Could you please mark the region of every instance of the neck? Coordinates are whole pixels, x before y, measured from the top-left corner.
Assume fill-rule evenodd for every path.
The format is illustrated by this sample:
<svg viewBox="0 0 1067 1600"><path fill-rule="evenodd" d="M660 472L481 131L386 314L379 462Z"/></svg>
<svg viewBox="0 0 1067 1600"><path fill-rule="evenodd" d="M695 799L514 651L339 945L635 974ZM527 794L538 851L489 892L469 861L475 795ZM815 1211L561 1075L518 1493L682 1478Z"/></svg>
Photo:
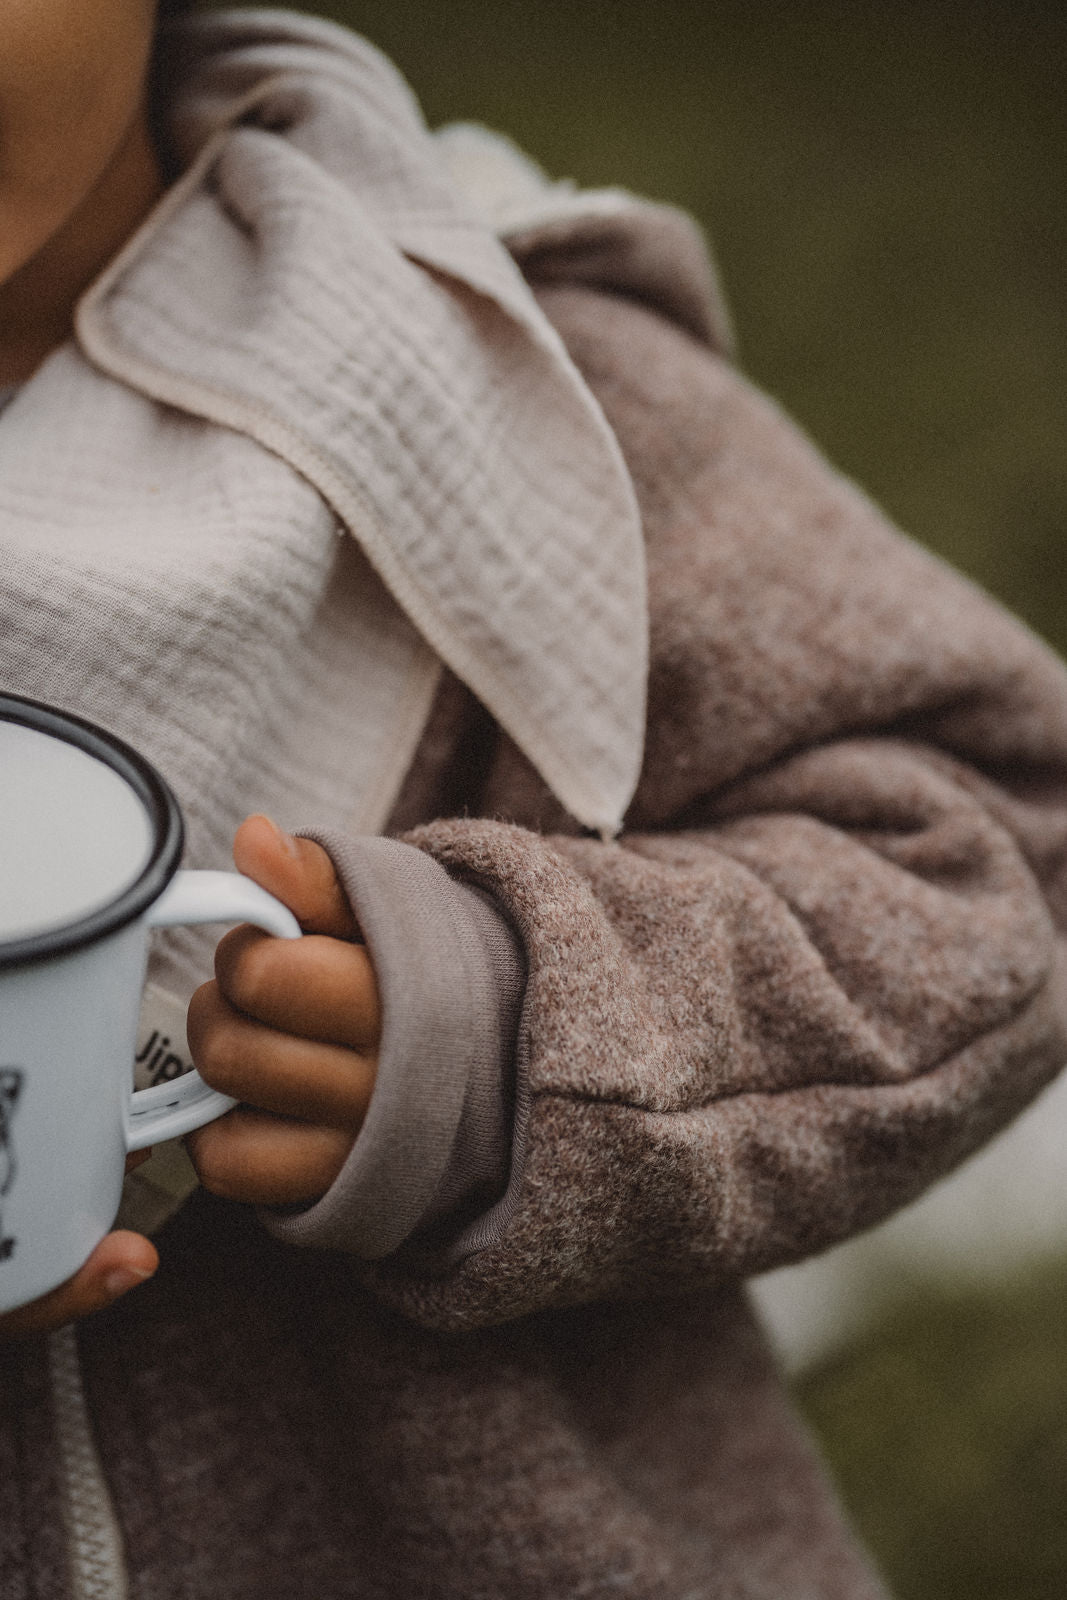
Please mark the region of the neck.
<svg viewBox="0 0 1067 1600"><path fill-rule="evenodd" d="M30 377L42 360L70 336L75 305L83 292L132 233L161 194L164 186L159 162L145 116L135 120L104 173L65 223L30 260L0 286L0 386L18 383Z"/></svg>

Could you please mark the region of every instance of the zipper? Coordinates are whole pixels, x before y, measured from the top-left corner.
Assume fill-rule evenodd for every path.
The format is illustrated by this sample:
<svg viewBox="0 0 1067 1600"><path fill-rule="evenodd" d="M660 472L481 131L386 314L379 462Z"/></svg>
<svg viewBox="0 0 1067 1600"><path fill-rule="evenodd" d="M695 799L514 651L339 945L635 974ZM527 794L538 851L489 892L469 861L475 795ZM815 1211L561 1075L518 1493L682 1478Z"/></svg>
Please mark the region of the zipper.
<svg viewBox="0 0 1067 1600"><path fill-rule="evenodd" d="M123 1541L92 1430L83 1382L75 1329L70 1324L50 1334L48 1341L48 1363L71 1585L72 1600L127 1600L128 1590Z"/></svg>

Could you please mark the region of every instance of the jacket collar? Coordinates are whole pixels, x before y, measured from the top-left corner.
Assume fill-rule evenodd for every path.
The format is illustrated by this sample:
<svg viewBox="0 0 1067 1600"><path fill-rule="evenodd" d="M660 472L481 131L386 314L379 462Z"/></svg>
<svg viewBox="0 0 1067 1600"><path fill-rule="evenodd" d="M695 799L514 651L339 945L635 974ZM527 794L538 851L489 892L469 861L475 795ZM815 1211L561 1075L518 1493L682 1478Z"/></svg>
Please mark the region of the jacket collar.
<svg viewBox="0 0 1067 1600"><path fill-rule="evenodd" d="M186 33L186 60L172 128L187 171L80 303L75 332L93 364L155 399L251 436L312 481L429 643L491 710L577 821L606 833L616 831L638 776L643 744L647 617L643 544L633 489L613 433L505 249L455 185L401 78L373 47L333 25L276 12L239 12L200 18Z"/></svg>

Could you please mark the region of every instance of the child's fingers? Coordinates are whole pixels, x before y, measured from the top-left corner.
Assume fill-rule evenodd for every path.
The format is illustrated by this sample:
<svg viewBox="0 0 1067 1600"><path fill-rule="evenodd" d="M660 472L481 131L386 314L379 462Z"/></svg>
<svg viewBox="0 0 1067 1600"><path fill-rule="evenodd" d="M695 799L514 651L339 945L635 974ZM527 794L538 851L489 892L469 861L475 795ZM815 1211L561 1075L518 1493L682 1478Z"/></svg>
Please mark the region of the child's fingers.
<svg viewBox="0 0 1067 1600"><path fill-rule="evenodd" d="M281 1205L307 1203L316 1200L330 1188L344 1164L352 1144L351 1132L287 1121L250 1107L240 1107L222 1118L186 1136L185 1141L200 1181L210 1192L227 1199L254 1205Z"/></svg>
<svg viewBox="0 0 1067 1600"><path fill-rule="evenodd" d="M215 959L216 977L225 997L240 1011L275 1028L310 1039L376 1053L381 1037L381 1010L377 983L367 947L320 935L306 935L301 941L280 941L247 926L235 929L220 940Z"/></svg>
<svg viewBox="0 0 1067 1600"><path fill-rule="evenodd" d="M149 1240L140 1235L123 1230L110 1234L100 1243L73 1277L37 1301L0 1317L0 1341L47 1331L107 1306L129 1290L152 1276L158 1265L158 1254Z"/></svg>
<svg viewBox="0 0 1067 1600"><path fill-rule="evenodd" d="M197 989L190 1004L186 1028L194 1061L205 1081L221 1092L275 1114L346 1130L349 1142L364 1120L374 1083L377 1062L373 1055L363 1055L343 1046L316 1042L277 1030L244 1015L232 1008L214 982Z"/></svg>
<svg viewBox="0 0 1067 1600"><path fill-rule="evenodd" d="M291 909L305 931L328 934L341 938L358 938L358 927L329 856L320 846L309 840L293 838L265 816L256 814L246 819L237 830L234 841L234 860L238 870L265 888Z"/></svg>

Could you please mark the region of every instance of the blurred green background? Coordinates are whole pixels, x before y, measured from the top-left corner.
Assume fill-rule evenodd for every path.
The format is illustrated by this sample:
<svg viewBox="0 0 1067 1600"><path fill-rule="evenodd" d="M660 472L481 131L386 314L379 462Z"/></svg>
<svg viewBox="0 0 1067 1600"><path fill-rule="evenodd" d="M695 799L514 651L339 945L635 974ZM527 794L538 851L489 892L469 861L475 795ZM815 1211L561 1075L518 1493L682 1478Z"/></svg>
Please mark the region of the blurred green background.
<svg viewBox="0 0 1067 1600"><path fill-rule="evenodd" d="M305 7L350 23L392 55L417 90L431 122L468 117L508 131L555 175L626 186L692 209L710 232L739 333L741 362L904 527L997 593L1067 652L1067 300L1063 284L1067 232L1067 5L881 0L880 4L656 0L330 0ZM1050 1264L994 1294L928 1290L798 1387L801 1399L860 1525L901 1600L1060 1600L1067 1595L1067 1262Z"/></svg>
<svg viewBox="0 0 1067 1600"><path fill-rule="evenodd" d="M1067 5L883 0L882 4L661 0L328 0L305 7L350 23L390 53L415 87L431 122L472 117L509 132L553 173L590 184L617 183L686 206L702 220L713 242L739 332L742 365L799 417L834 459L871 491L907 529L968 570L1067 650L1067 470L1062 439L1067 406L1067 297L1064 293L1067 155Z"/></svg>

